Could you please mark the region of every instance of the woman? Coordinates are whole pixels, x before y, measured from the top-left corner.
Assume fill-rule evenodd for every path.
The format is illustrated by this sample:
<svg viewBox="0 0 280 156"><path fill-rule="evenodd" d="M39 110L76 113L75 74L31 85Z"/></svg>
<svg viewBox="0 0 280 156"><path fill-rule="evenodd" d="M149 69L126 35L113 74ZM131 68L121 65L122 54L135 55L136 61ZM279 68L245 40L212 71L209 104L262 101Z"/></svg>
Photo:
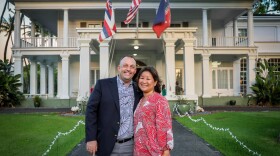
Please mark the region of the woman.
<svg viewBox="0 0 280 156"><path fill-rule="evenodd" d="M134 156L170 156L170 150L173 149L173 139L172 124L171 115L168 102L160 93L161 81L155 68L151 67L144 67L139 73L136 80L139 88L143 91L143 97L140 101L135 111L134 116Z"/></svg>

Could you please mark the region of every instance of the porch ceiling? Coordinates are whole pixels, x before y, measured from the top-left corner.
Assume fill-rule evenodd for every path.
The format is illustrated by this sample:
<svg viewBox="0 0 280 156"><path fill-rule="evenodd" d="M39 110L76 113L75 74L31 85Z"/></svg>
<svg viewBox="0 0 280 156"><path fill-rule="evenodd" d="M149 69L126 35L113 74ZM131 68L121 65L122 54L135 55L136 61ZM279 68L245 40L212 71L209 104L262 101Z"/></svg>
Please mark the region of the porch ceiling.
<svg viewBox="0 0 280 156"><path fill-rule="evenodd" d="M161 52L163 51L163 47L162 40L158 39L137 39L139 40L131 39L119 39L115 40L116 43L115 50L120 51L129 51L134 52L151 51L156 51ZM134 45L138 45L139 47L139 49L137 50L133 49Z"/></svg>
<svg viewBox="0 0 280 156"><path fill-rule="evenodd" d="M58 19L63 19L63 10L45 10L39 9L41 10L23 10L21 11L33 21L37 22L45 28L57 36ZM211 9L208 14L208 19L212 20L212 28L215 29L221 28L230 21L231 21L236 17L240 15L245 12L245 9ZM104 10L69 10L69 20L95 20L104 21ZM188 21L196 19L202 20L202 13L201 9L173 9L171 14L172 18L171 18L174 23L182 21ZM142 9L139 13L139 21L152 21L156 14L155 9ZM121 22L126 18L127 10L121 9L117 10L116 8L115 14L117 15L115 19L117 24ZM153 24L151 22L150 26ZM135 18L134 21L135 23Z"/></svg>

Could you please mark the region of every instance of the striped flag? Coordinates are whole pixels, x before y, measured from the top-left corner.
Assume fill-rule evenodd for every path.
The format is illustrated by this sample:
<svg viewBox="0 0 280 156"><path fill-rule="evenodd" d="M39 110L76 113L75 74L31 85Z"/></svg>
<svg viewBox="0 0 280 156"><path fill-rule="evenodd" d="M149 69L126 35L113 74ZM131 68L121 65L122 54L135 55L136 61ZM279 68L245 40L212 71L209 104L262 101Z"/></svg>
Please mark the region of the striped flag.
<svg viewBox="0 0 280 156"><path fill-rule="evenodd" d="M153 24L153 29L159 39L160 35L161 37L162 32L169 27L170 27L171 19L171 13L169 4L169 0L161 0L157 13L156 17Z"/></svg>
<svg viewBox="0 0 280 156"><path fill-rule="evenodd" d="M116 33L116 29L115 18L114 11L113 9L111 0L107 0L106 5L105 15L104 20L103 28L99 36L99 41L101 42L105 39L109 37L110 37Z"/></svg>
<svg viewBox="0 0 280 156"><path fill-rule="evenodd" d="M132 0L132 4L131 5L128 13L127 16L126 20L123 22L126 24L130 23L132 21L136 14L139 8L139 6L141 2L141 0Z"/></svg>

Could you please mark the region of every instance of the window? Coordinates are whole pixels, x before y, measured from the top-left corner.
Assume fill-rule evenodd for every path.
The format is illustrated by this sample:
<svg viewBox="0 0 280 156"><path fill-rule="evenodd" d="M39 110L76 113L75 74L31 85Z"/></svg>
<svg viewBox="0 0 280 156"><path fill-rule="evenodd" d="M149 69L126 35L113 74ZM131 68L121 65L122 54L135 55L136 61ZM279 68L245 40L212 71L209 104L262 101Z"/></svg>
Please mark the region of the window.
<svg viewBox="0 0 280 156"><path fill-rule="evenodd" d="M214 64L212 63L213 68L212 71L212 89L227 89L225 90L233 89L233 67L231 67L226 63L219 62L218 64ZM222 67L219 67L220 66Z"/></svg>
<svg viewBox="0 0 280 156"><path fill-rule="evenodd" d="M278 69L275 71L280 72L280 58L272 58L268 60L269 67L270 66L278 66Z"/></svg>
<svg viewBox="0 0 280 156"><path fill-rule="evenodd" d="M238 29L238 36L241 37L247 37L247 29Z"/></svg>
<svg viewBox="0 0 280 156"><path fill-rule="evenodd" d="M80 28L86 28L87 24L86 22L80 22Z"/></svg>
<svg viewBox="0 0 280 156"><path fill-rule="evenodd" d="M170 27L181 27L181 24L179 23L172 23L171 22Z"/></svg>
<svg viewBox="0 0 280 156"><path fill-rule="evenodd" d="M189 23L187 22L182 22L182 27L189 27Z"/></svg>
<svg viewBox="0 0 280 156"><path fill-rule="evenodd" d="M244 93L242 94L245 95L247 91L246 89L247 83L247 79L246 75L247 71L246 73L247 69L247 61L246 63L247 59L246 58L242 58L240 61L240 93Z"/></svg>
<svg viewBox="0 0 280 156"><path fill-rule="evenodd" d="M98 79L99 81L100 77L100 70L98 69L92 69L91 72L91 85L89 86L94 85L95 85Z"/></svg>
<svg viewBox="0 0 280 156"><path fill-rule="evenodd" d="M183 69L179 68L177 68L175 69L176 77L176 82L178 82L178 85L183 88L183 90L185 89L181 86L183 86Z"/></svg>

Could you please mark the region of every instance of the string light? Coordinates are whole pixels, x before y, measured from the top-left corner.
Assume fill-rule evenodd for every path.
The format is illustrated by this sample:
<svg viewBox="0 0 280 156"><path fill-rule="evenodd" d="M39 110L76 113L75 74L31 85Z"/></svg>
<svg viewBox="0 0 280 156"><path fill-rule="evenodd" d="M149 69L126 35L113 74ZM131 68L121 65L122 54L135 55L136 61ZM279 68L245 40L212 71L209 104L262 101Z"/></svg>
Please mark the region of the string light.
<svg viewBox="0 0 280 156"><path fill-rule="evenodd" d="M178 104L175 104L173 108L173 112L176 112L179 117L183 117L187 116L190 120L196 123L201 121L206 125L212 129L215 130L219 131L228 132L233 139L243 148L247 149L248 151L254 155L262 156L260 155L262 154L258 154L260 153L254 151L249 148L234 135L229 129L230 128L219 128L212 125L208 123L205 119L201 117L198 119L192 119L190 115L189 116L188 112L185 112L185 114L181 115L178 110Z"/></svg>
<svg viewBox="0 0 280 156"><path fill-rule="evenodd" d="M45 153L44 152L42 156L44 156L48 154L52 148L52 147L60 136L64 136L68 135L74 131L76 130L76 129L80 124L85 125L85 123L81 120L77 122L77 124L72 128L74 129L72 129L67 132L61 133L63 132L58 132L58 133L54 138L54 139L49 146L49 148Z"/></svg>

